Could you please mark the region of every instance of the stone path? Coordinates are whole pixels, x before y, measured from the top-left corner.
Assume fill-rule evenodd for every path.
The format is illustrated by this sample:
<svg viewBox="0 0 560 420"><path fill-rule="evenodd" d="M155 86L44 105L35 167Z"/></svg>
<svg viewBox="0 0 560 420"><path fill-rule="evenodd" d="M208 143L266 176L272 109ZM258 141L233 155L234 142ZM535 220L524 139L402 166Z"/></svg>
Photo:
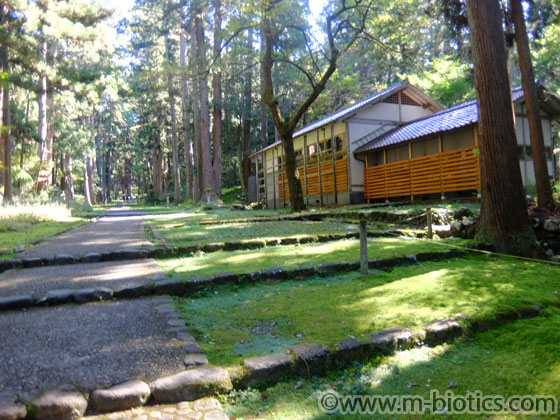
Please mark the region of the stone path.
<svg viewBox="0 0 560 420"><path fill-rule="evenodd" d="M16 395L21 403L29 403L38 393L62 384L74 386L86 393L135 379L149 382L185 370L185 339L191 339L168 297L159 297L37 308L0 313L0 396ZM165 277L153 259L40 267L6 271L0 277L0 297L26 294L41 298L49 290L57 289L114 288L131 282L146 284ZM92 252L101 253L121 250L127 248L150 247L143 232L144 216L140 213L121 208L112 210L107 216L84 227L66 233L25 253L24 257L50 258L58 254L83 256ZM118 415L108 414L98 418L178 419L225 419L220 406L212 403L186 404L161 408L138 408ZM2 417L2 405L0 400L0 417Z"/></svg>
<svg viewBox="0 0 560 420"><path fill-rule="evenodd" d="M84 256L89 253L102 253L136 247L151 247L144 235L144 215L140 212L131 210L125 207L111 208L107 216L101 218L78 229L72 230L36 247L18 254L17 257L34 257L45 258L60 254L70 254L76 256Z"/></svg>

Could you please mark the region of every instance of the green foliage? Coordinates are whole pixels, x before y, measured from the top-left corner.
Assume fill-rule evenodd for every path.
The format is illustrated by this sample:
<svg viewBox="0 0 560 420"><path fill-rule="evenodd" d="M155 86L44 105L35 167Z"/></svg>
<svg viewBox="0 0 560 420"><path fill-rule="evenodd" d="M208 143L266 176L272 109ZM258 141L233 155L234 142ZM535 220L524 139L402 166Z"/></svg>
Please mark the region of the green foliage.
<svg viewBox="0 0 560 420"><path fill-rule="evenodd" d="M445 106L452 106L475 98L474 82L471 69L468 64L462 64L455 58L447 57L441 58L434 58L430 64L430 68L419 73L408 75L411 82L426 92L436 100Z"/></svg>

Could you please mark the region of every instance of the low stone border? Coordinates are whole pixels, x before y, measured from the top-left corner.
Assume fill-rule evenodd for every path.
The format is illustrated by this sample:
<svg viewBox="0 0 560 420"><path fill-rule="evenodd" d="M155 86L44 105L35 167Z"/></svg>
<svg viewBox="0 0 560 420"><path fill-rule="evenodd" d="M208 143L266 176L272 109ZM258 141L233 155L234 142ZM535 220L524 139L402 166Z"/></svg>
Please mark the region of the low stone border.
<svg viewBox="0 0 560 420"><path fill-rule="evenodd" d="M35 397L27 407L13 395L0 394L0 418L7 420L56 418L60 420L71 420L82 417L87 411L94 413L124 410L149 404L163 404L197 400L201 398L227 393L234 389L242 389L252 386L271 385L287 377L295 376L306 377L321 375L331 368L343 368L356 361L364 360L377 355L389 355L397 351L426 345L435 346L478 332L503 325L516 320L538 317L543 309L535 305L503 313L492 319L466 321L471 327L465 328L455 320L447 318L426 324L420 331L413 333L409 328L401 327L380 330L368 335L367 340L362 341L350 336L338 342L333 351L318 343L302 343L292 346L287 354L271 355L244 359L241 365L226 369L208 364L189 368L181 372L154 380L150 384L136 379L101 390L95 390L88 397L72 386L62 385ZM177 337L187 332L181 320L182 326L177 325ZM161 311L174 311L170 304L162 304ZM175 322L169 324L174 328Z"/></svg>
<svg viewBox="0 0 560 420"><path fill-rule="evenodd" d="M237 284L247 282L272 281L283 281L293 279L304 279L317 275L321 275L358 270L361 265L357 262L332 262L320 264L316 267L312 266L291 269L273 268L253 272L237 274L233 273L223 273L210 277L197 277L191 278L186 281L164 277L155 280L150 284L128 283L123 285L115 290L103 287L81 289L77 290L65 289L51 290L44 297L36 298L30 295L0 297L0 311L24 309L36 306L52 306L70 303L84 303L104 301L114 299L120 299L135 298L156 295L191 296L209 286L228 284ZM386 269L405 264L413 264L430 261L436 261L466 255L468 251L452 250L440 252L427 252L409 256L384 259L369 260L369 267L375 269Z"/></svg>
<svg viewBox="0 0 560 420"><path fill-rule="evenodd" d="M91 253L80 257L67 254L59 254L49 258L30 257L26 258L16 258L0 260L0 273L12 269L32 268L46 266L58 266L63 265L119 261L152 258L162 259L193 255L200 251L207 253L222 251L249 250L271 246L304 244L311 243L318 243L358 238L359 232L351 232L344 234L307 235L305 236L280 238L259 239L201 244L194 244L176 247L163 245L134 248L123 248L122 250L103 253Z"/></svg>

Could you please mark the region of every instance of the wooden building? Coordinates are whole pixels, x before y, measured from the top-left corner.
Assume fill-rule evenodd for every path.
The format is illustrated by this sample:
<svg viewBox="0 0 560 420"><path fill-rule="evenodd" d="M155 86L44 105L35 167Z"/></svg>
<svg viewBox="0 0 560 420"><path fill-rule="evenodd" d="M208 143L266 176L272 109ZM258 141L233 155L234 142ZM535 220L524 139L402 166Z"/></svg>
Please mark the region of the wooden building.
<svg viewBox="0 0 560 420"><path fill-rule="evenodd" d="M308 206L339 205L388 200L394 198L413 200L420 197L454 194L475 193L479 189L480 181L477 147L477 103L473 101L446 109L406 80L306 126L294 132L294 145L305 201ZM289 194L282 143L279 141L251 155L253 172L256 176L258 200L273 208L289 206ZM523 92L520 88L513 91L521 170L525 184L534 184L534 173L530 152L529 130L524 103ZM560 117L560 100L541 86L539 92L544 134L550 173L554 173L555 167L552 154L552 123Z"/></svg>
<svg viewBox="0 0 560 420"><path fill-rule="evenodd" d="M475 100L454 107L440 111L432 115L404 125L382 135L371 138L355 152L367 163L364 172L364 197L368 200L386 200L397 197L412 200L416 197L437 196L445 197L449 194L474 193L480 189L480 175L477 142L478 107ZM521 172L525 185L535 185L534 168L531 155L529 128L524 101L524 93L520 87L512 91L515 113L517 137ZM560 100L543 87L539 87L540 107L549 173L552 177L555 172L552 133L553 122L560 116Z"/></svg>
<svg viewBox="0 0 560 420"><path fill-rule="evenodd" d="M364 202L364 161L353 153L365 143L364 136L371 134L381 135L403 124L435 113L444 108L406 80L304 127L294 132L294 147L296 152L298 168L306 203L311 206L352 204ZM285 207L289 205L288 181L285 172L283 148L279 140L273 144L251 155L253 170L257 180L258 199L271 208Z"/></svg>

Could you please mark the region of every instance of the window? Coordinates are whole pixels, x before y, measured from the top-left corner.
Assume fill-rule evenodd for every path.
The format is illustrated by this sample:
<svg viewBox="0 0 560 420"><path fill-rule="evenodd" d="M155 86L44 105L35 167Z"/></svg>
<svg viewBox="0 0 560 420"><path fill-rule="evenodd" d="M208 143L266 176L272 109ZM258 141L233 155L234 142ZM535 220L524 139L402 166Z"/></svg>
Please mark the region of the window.
<svg viewBox="0 0 560 420"><path fill-rule="evenodd" d="M439 149L437 137L419 141L411 143L412 154L412 158L416 158L438 153Z"/></svg>
<svg viewBox="0 0 560 420"><path fill-rule="evenodd" d="M379 151L370 152L368 155L367 162L369 167L374 166L383 165L384 163L384 156L383 150L379 150Z"/></svg>
<svg viewBox="0 0 560 420"><path fill-rule="evenodd" d="M469 127L469 129L443 135L442 140L443 152L446 152L458 149L469 147L474 145L474 140L473 129Z"/></svg>
<svg viewBox="0 0 560 420"><path fill-rule="evenodd" d="M409 159L409 155L408 144L405 145L388 149L387 150L387 163L392 163L400 161Z"/></svg>

